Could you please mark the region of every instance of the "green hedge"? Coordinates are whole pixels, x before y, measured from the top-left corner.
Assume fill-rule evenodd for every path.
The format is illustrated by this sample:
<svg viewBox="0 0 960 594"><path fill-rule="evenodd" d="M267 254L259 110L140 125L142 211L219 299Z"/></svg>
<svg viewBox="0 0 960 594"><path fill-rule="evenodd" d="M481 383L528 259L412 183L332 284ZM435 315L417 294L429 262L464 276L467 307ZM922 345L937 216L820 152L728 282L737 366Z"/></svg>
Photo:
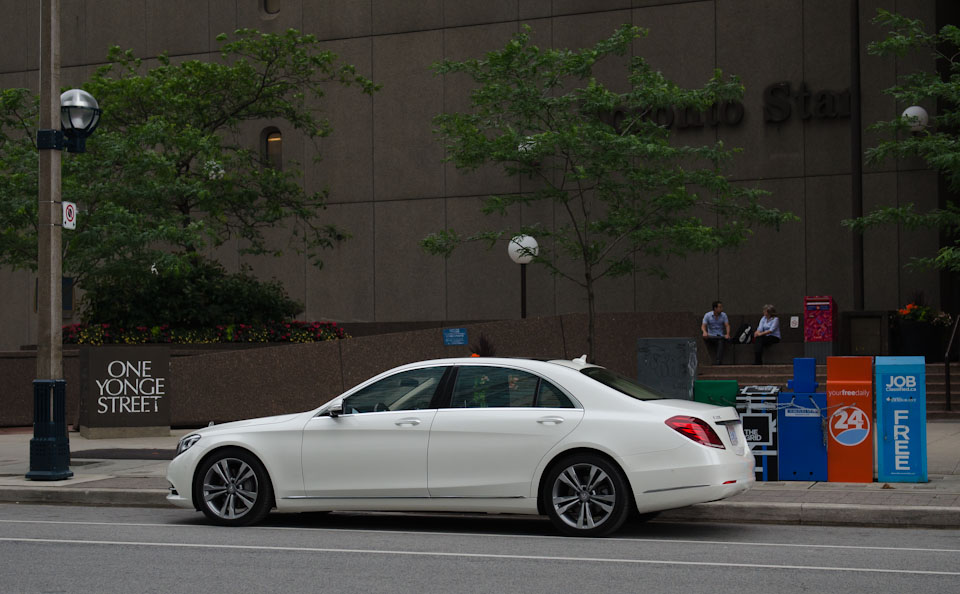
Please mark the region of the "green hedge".
<svg viewBox="0 0 960 594"><path fill-rule="evenodd" d="M63 327L63 343L96 345L113 344L205 344L232 343L303 343L350 338L344 329L332 322L312 322L291 321L287 322L270 322L262 324L241 324L219 325L209 328L173 328L168 325L125 328L114 325L81 323Z"/></svg>

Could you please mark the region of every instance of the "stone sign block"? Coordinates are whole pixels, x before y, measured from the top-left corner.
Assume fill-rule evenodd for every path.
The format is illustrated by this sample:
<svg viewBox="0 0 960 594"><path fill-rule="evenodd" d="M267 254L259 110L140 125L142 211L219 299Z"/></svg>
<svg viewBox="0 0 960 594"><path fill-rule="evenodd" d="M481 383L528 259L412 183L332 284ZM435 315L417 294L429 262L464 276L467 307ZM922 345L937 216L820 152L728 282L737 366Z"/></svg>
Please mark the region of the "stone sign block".
<svg viewBox="0 0 960 594"><path fill-rule="evenodd" d="M170 349L165 346L106 347L85 347L81 349L81 385L80 434L87 438L162 436L170 434Z"/></svg>

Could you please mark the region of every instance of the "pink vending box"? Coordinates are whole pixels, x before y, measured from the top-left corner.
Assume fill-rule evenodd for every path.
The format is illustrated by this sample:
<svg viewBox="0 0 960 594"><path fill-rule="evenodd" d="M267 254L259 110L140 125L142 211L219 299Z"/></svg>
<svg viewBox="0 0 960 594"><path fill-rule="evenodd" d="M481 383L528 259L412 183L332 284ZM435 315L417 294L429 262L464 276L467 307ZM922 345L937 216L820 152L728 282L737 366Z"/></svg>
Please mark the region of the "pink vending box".
<svg viewBox="0 0 960 594"><path fill-rule="evenodd" d="M829 296L806 296L804 300L804 342L833 342L834 338L836 322L836 306L833 298Z"/></svg>

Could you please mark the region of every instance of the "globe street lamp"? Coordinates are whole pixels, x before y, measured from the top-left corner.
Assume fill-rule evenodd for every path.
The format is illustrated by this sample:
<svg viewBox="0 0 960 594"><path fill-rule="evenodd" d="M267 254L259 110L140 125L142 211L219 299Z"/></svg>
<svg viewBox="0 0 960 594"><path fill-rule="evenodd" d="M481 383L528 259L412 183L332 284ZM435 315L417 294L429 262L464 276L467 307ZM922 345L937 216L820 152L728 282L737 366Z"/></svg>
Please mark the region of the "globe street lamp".
<svg viewBox="0 0 960 594"><path fill-rule="evenodd" d="M80 153L85 152L85 139L91 135L98 125L100 120L101 111L95 98L86 91L79 89L72 89L63 93L60 98L61 110L61 126L64 134L67 138L65 146L69 152Z"/></svg>
<svg viewBox="0 0 960 594"><path fill-rule="evenodd" d="M922 106L910 106L904 110L901 117L908 122L910 131L914 133L922 132L927 126L929 122L929 117L927 112Z"/></svg>
<svg viewBox="0 0 960 594"><path fill-rule="evenodd" d="M508 253L511 259L516 263L520 264L521 270L521 319L526 319L526 266L530 262L538 255L538 244L533 237L526 235L517 235L512 238L508 245Z"/></svg>
<svg viewBox="0 0 960 594"><path fill-rule="evenodd" d="M30 468L26 475L29 480L62 480L74 476L69 469L69 442L66 432L66 394L62 355L62 265L61 230L63 214L61 200L61 151L83 152L86 137L97 127L101 113L95 99L83 90L70 90L60 96L60 0L43 0L41 4L39 129L37 133L37 146L39 150L38 233L38 327L37 378L33 383L34 407L34 436L30 444Z"/></svg>

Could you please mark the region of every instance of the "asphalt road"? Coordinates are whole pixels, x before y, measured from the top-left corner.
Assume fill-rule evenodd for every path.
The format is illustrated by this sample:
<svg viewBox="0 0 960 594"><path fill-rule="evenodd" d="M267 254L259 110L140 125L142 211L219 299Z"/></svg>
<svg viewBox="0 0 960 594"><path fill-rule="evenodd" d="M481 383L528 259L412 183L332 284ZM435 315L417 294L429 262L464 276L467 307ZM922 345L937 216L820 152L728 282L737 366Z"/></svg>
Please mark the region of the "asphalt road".
<svg viewBox="0 0 960 594"><path fill-rule="evenodd" d="M99 507L0 505L0 591L14 593L94 592L98 593L247 592L427 593L476 592L683 592L700 591L757 593L832 592L955 592L960 580L960 531L719 524L688 524L661 522L628 526L611 539L576 539L557 536L546 520L487 517L338 514L324 515L272 515L264 525L236 530L205 525L202 515L184 510Z"/></svg>

